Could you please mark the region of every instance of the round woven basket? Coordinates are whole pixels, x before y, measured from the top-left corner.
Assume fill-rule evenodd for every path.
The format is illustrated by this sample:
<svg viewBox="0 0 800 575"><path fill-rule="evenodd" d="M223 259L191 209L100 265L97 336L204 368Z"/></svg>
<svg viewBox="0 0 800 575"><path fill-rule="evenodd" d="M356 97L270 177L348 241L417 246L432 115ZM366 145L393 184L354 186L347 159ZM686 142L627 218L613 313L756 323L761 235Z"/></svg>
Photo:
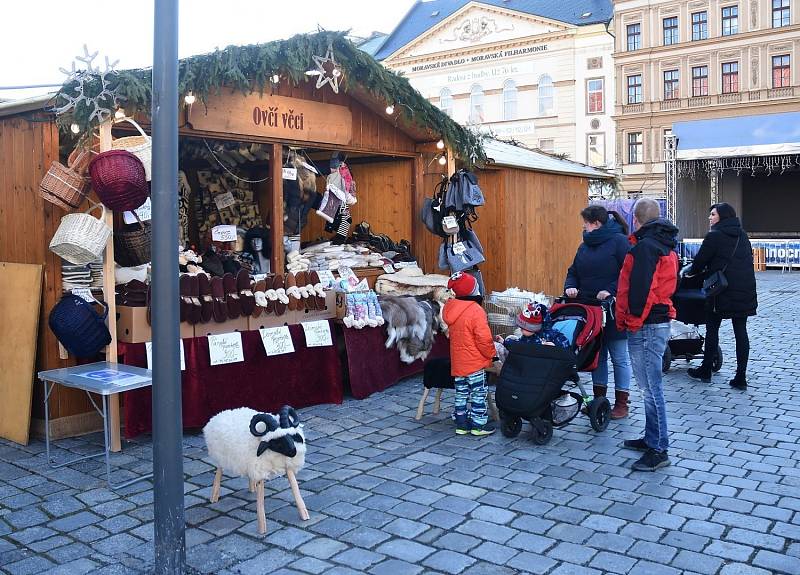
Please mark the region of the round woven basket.
<svg viewBox="0 0 800 575"><path fill-rule="evenodd" d="M105 321L108 314L108 306L104 303L105 312L102 316L98 314L92 304L73 294L66 294L51 311L48 321L49 326L61 344L71 353L77 357L86 358L92 358L111 342L111 336Z"/></svg>
<svg viewBox="0 0 800 575"><path fill-rule="evenodd" d="M151 226L147 223L139 223L127 227L114 233L115 260L121 267L133 267L142 265L151 261Z"/></svg>
<svg viewBox="0 0 800 575"><path fill-rule="evenodd" d="M66 210L78 208L86 196L88 185L88 181L84 175L91 153L82 150L79 154L71 153L67 167L58 162L53 162L40 183L39 193L42 198Z"/></svg>
<svg viewBox="0 0 800 575"><path fill-rule="evenodd" d="M100 198L103 204L114 211L131 211L141 206L149 194L149 187L142 162L133 154L125 150L111 150L99 154L93 158L89 166L89 172L92 186Z"/></svg>
<svg viewBox="0 0 800 575"><path fill-rule="evenodd" d="M126 118L125 121L131 124L140 132L140 136L128 136L116 139L112 143L112 149L117 150L125 150L135 155L141 161L145 171L146 180L150 182L151 178L152 150L152 140L136 122L130 118Z"/></svg>
<svg viewBox="0 0 800 575"><path fill-rule="evenodd" d="M50 250L72 264L83 265L90 263L99 259L111 235L112 231L104 221L105 207L101 206L102 212L99 219L89 213L99 205L95 203L87 212L68 214L61 218L61 222L49 245Z"/></svg>

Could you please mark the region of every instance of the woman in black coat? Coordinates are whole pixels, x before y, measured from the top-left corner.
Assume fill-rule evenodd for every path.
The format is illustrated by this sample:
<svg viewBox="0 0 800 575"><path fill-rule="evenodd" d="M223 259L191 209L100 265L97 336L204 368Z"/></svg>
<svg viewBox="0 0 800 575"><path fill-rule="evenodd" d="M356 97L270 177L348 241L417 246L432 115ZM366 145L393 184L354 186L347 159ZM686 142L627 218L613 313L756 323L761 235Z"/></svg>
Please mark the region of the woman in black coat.
<svg viewBox="0 0 800 575"><path fill-rule="evenodd" d="M567 272L564 288L567 296L577 297L579 289L583 295L601 300L616 296L618 278L630 245L627 235L627 224L619 215L598 205L592 205L582 210L583 226L583 243L579 246L572 265ZM619 419L628 416L628 398L632 373L628 350L626 333L617 331L615 321L606 321L603 333L603 342L597 367L592 373L594 397L606 397L608 382L608 356L610 355L614 370L615 400L611 415L612 419Z"/></svg>
<svg viewBox="0 0 800 575"><path fill-rule="evenodd" d="M732 387L739 389L747 389L746 372L749 355L749 341L746 324L748 317L756 315L757 303L756 284L751 246L748 236L744 231L733 207L725 202L711 205L709 218L710 228L691 266L685 273L690 276L700 274L707 278L717 271L723 271L729 287L717 295L706 300L706 337L703 363L700 367L687 370L689 375L704 382L710 382L712 373L711 366L719 342L719 329L723 319L731 319L736 343L737 368L735 377L729 382Z"/></svg>

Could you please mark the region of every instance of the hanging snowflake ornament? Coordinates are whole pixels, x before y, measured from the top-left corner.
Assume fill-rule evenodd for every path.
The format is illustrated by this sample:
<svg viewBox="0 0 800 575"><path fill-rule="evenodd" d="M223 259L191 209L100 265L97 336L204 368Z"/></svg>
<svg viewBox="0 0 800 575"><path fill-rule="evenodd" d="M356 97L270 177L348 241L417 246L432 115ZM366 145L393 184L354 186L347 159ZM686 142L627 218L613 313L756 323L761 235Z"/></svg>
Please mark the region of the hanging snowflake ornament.
<svg viewBox="0 0 800 575"><path fill-rule="evenodd" d="M316 89L320 89L326 84L330 84L332 90L337 94L339 93L339 81L341 73L333 53L332 45L329 43L327 51L324 57L315 55L312 56L318 70L313 70L308 73L311 75L317 75Z"/></svg>
<svg viewBox="0 0 800 575"><path fill-rule="evenodd" d="M84 64L86 69L77 68L74 60L71 64L71 69L59 68L66 77L62 89L58 95L58 103L64 103L53 108L53 112L58 116L70 113L76 116L83 116L83 111L87 112L86 123L90 124L95 121L101 123L111 118L121 99L115 92L111 86L111 78L117 74L115 67L119 61L110 62L105 56L105 69L101 72L100 67L93 64L99 52L90 53L86 45L83 45L84 54L76 56L75 60Z"/></svg>

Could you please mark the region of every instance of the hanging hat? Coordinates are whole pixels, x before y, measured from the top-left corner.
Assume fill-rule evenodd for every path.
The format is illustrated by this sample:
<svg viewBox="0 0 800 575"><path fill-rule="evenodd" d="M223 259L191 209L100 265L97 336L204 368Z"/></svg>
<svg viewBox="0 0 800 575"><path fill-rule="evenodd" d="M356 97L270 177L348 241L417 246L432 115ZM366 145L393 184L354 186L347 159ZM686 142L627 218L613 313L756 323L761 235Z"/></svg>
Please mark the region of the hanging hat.
<svg viewBox="0 0 800 575"><path fill-rule="evenodd" d="M476 296L480 295L478 283L472 275L461 272L457 272L450 277L447 287L453 291L456 297L463 297Z"/></svg>
<svg viewBox="0 0 800 575"><path fill-rule="evenodd" d="M516 320L516 325L522 329L533 332L539 331L541 329L545 316L547 313L547 308L545 305L537 303L538 304L529 303L517 317Z"/></svg>

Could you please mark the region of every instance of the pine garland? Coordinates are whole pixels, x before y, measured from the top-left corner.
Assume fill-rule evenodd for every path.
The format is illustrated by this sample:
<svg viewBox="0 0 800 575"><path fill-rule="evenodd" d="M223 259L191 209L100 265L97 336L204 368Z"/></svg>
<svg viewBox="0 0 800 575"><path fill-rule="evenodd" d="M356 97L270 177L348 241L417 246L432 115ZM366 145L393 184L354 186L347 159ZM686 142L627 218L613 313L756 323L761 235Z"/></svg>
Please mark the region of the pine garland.
<svg viewBox="0 0 800 575"><path fill-rule="evenodd" d="M256 92L262 94L269 88L271 78L275 73L288 78L296 85L309 80L304 72L313 67L312 56L326 53L328 45L332 46L342 74L342 82L345 92L350 87L359 86L380 101L395 104L396 112L415 125L429 129L443 139L462 161L469 165L485 161L481 135L465 129L428 101L412 87L406 78L384 67L348 40L343 32L322 31L315 34L297 35L286 40L242 46L231 46L211 53L189 57L179 62L179 93L181 97L190 91L202 102L211 94L218 94L223 86L245 94ZM111 79L110 86L129 115L139 111L149 114L152 100L152 69L119 70ZM85 106L79 106L69 114L59 117L59 124L64 132L75 122L84 133L95 127L88 117L90 112ZM61 95L73 89L75 84L64 84L56 97L59 104L65 99ZM100 102L113 110L115 102Z"/></svg>

